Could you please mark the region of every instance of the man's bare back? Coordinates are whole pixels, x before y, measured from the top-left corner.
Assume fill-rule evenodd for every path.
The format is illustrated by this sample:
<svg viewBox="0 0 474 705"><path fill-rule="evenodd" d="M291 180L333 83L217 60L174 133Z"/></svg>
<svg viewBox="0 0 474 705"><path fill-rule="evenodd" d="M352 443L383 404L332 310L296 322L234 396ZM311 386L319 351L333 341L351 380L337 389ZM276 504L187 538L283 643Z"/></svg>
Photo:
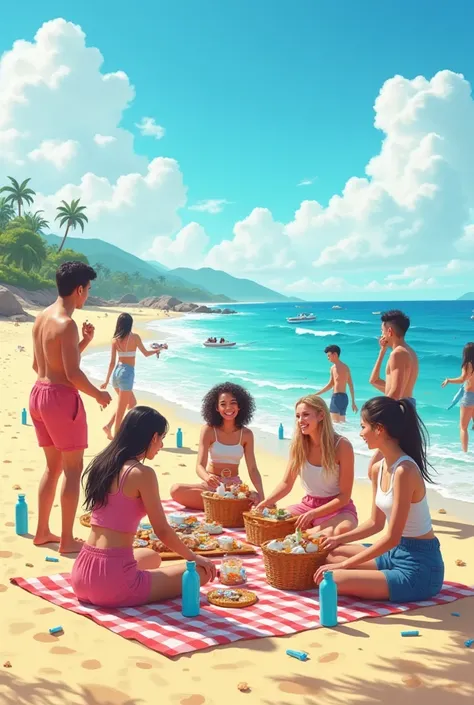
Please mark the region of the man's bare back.
<svg viewBox="0 0 474 705"><path fill-rule="evenodd" d="M350 376L350 372L349 367L344 363L338 360L331 368L331 375L334 383L333 388L333 393L346 393L346 389L349 382Z"/></svg>

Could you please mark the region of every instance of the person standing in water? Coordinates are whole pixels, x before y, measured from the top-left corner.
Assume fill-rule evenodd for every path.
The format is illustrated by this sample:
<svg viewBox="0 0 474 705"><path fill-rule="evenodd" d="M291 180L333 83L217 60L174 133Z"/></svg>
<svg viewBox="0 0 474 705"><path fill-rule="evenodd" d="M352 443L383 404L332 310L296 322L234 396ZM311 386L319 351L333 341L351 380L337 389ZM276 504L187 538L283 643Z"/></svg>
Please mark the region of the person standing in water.
<svg viewBox="0 0 474 705"><path fill-rule="evenodd" d="M373 386L388 397L398 400L406 397L415 406L414 390L418 375L418 359L416 353L405 341L405 336L410 324L410 319L401 310L391 310L381 314L381 338L379 339L380 349L376 363L372 371L369 381ZM388 347L391 351L386 366L386 380L380 377L381 367Z"/></svg>
<svg viewBox="0 0 474 705"><path fill-rule="evenodd" d="M315 395L320 396L332 388L333 392L330 403L329 409L332 421L338 423L345 422L346 413L349 401L346 391L347 386L349 387L352 403L352 409L356 414L358 410L355 401L354 388L350 370L347 364L343 363L340 359L341 350L339 346L335 345L330 345L324 350L328 360L332 363L329 382L320 390Z"/></svg>
<svg viewBox="0 0 474 705"><path fill-rule="evenodd" d="M172 486L170 492L172 499L190 509L203 509L202 491L214 491L221 483L228 485L242 484L242 480L239 476L239 466L241 459L245 458L250 479L256 490L253 494L254 503L264 500L264 494L261 476L255 458L253 433L246 425L251 421L255 408L255 404L253 398L246 389L234 383L227 382L214 386L205 396L202 403L202 415L206 423L201 432L197 461L196 472L202 482L195 484L176 484Z"/></svg>
<svg viewBox="0 0 474 705"><path fill-rule="evenodd" d="M470 420L474 418L474 342L469 342L464 346L461 367L461 375L456 378L446 378L442 384L442 388L449 384L464 384L464 393L460 401L460 435L462 450L468 452L468 428Z"/></svg>
<svg viewBox="0 0 474 705"><path fill-rule="evenodd" d="M112 375L112 384L118 396L117 408L110 420L103 428L109 440L112 440L112 429L114 425L114 435L118 432L126 410L135 407L137 402L133 390L135 371L135 361L137 348L146 357L154 356L159 357L160 353L159 348L149 350L145 348L139 335L132 332L133 318L129 313L121 313L118 318L112 342L110 362L105 382L101 385L101 389L106 389ZM118 362L116 366L117 356Z"/></svg>

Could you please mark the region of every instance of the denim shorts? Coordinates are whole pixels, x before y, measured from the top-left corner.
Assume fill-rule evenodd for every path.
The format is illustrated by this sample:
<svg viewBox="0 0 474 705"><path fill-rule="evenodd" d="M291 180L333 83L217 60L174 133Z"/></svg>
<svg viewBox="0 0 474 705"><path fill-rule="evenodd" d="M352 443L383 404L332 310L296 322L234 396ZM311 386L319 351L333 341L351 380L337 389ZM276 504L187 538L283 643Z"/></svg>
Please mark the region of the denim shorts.
<svg viewBox="0 0 474 705"><path fill-rule="evenodd" d="M401 603L427 600L439 593L442 587L444 578L444 563L441 555L440 544L437 538L429 539L403 538L399 545L375 559L378 569L384 573L388 584L390 601Z"/></svg>
<svg viewBox="0 0 474 705"><path fill-rule="evenodd" d="M460 406L463 407L474 407L474 392L470 391L464 391L464 393L460 401Z"/></svg>
<svg viewBox="0 0 474 705"><path fill-rule="evenodd" d="M346 393L334 393L331 398L330 403L330 412L333 413L338 414L345 417L347 409L349 400Z"/></svg>
<svg viewBox="0 0 474 705"><path fill-rule="evenodd" d="M116 389L123 391L132 391L134 383L135 369L133 366L123 363L118 363L113 373L112 380L112 386Z"/></svg>

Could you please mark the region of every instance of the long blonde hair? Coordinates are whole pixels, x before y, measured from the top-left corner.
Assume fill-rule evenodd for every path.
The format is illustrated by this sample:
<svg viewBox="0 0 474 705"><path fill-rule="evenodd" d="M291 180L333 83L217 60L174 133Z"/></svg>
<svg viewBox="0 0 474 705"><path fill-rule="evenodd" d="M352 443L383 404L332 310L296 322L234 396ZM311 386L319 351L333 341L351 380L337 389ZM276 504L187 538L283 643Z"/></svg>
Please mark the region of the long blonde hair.
<svg viewBox="0 0 474 705"><path fill-rule="evenodd" d="M295 411L299 404L305 404L317 412L322 413L322 418L319 423L320 429L321 453L321 464L324 472L328 474L332 474L337 472L336 456L336 444L335 446L336 435L332 423L328 407L322 398L315 394L300 398L295 405ZM293 437L290 449L290 462L294 470L300 473L302 468L309 456L311 444L311 438L301 432L298 423L296 423Z"/></svg>

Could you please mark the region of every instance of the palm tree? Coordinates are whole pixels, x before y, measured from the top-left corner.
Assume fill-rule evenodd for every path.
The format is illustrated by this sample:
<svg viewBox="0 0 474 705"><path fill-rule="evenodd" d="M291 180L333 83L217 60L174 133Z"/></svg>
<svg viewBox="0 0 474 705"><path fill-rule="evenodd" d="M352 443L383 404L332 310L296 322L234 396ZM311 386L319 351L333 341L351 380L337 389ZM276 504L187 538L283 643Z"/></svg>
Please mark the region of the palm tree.
<svg viewBox="0 0 474 705"><path fill-rule="evenodd" d="M34 213L27 212L23 217L24 226L31 230L37 234L42 234L43 229L49 229L49 222L43 218L40 214L44 212L43 210L39 210Z"/></svg>
<svg viewBox="0 0 474 705"><path fill-rule="evenodd" d="M0 189L0 193L3 192L10 194L6 197L6 201L12 203L10 204L16 203L18 207L18 217L21 217L21 208L24 201L29 205L34 201L33 197L37 194L30 188L26 186L31 179L29 178L25 179L21 184L15 179L9 176L7 178L11 181L11 186L5 186Z"/></svg>
<svg viewBox="0 0 474 705"><path fill-rule="evenodd" d="M66 223L66 230L58 251L61 252L67 237L70 228L75 230L78 225L80 226L82 232L84 232L84 222L88 222L88 218L83 212L86 208L86 206L79 206L80 199L72 200L70 204L65 201L60 201L63 205L57 207L58 214L54 220L60 220L60 228Z"/></svg>
<svg viewBox="0 0 474 705"><path fill-rule="evenodd" d="M15 216L15 212L13 207L9 201L4 197L0 197L0 232L5 228L11 219Z"/></svg>

